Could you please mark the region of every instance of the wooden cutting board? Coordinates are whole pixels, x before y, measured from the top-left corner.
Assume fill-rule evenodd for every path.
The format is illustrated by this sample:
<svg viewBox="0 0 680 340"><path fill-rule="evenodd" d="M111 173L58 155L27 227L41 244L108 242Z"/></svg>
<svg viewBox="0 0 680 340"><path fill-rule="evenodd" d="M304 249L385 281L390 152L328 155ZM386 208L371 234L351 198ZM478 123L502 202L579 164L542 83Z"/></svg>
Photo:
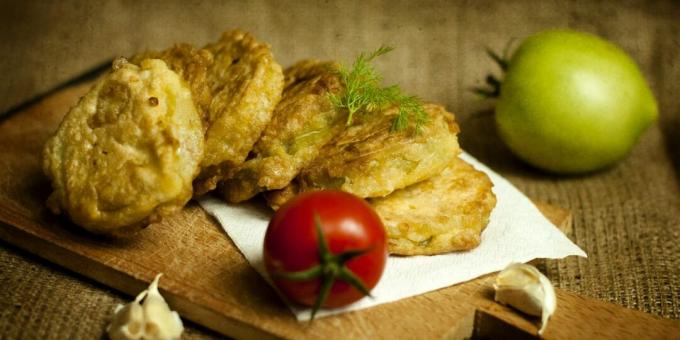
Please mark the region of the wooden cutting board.
<svg viewBox="0 0 680 340"><path fill-rule="evenodd" d="M82 231L67 220L49 213L43 205L51 187L41 171L41 152L44 141L55 130L63 115L88 88L89 84L79 84L62 89L0 121L0 222L0 238L65 267L133 296L145 288L159 271L165 274L160 283L162 293L183 317L227 335L239 338L443 338L530 336L536 333L538 321L493 302L492 275L422 295L360 311L319 319L311 323L299 323L264 280L253 270L219 226L196 203L191 203L180 213L146 229L135 238L124 240L90 235ZM547 338L663 338L680 335L680 323L661 319L648 314L580 296L557 289L558 308L545 334ZM546 205L538 206L556 224L567 230L570 226L570 213L562 209Z"/></svg>

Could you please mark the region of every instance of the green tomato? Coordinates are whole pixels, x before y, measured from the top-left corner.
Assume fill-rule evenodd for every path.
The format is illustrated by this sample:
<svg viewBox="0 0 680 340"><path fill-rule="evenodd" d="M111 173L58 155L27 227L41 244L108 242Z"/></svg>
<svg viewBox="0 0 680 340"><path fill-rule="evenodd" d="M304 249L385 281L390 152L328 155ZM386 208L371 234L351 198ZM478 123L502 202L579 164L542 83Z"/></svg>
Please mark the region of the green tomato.
<svg viewBox="0 0 680 340"><path fill-rule="evenodd" d="M556 173L583 173L603 168L623 158L637 141L642 133L657 119L658 111L656 101L643 76L633 60L617 46L596 36L572 31L558 30L539 33L524 40L510 60L501 86L495 117L500 136L514 153L534 166Z"/></svg>

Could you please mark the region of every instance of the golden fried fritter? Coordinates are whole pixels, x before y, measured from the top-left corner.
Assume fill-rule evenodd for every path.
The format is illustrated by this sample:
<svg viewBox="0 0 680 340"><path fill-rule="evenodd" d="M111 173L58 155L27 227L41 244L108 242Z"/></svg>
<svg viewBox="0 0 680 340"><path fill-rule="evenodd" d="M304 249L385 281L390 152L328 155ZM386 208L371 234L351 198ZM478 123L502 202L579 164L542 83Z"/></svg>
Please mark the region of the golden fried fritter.
<svg viewBox="0 0 680 340"><path fill-rule="evenodd" d="M370 201L386 227L390 253L402 255L429 255L471 249L477 246L481 240L481 233L488 223L490 214L496 203L496 198L492 191L492 184L486 174L477 170L456 156L439 175L397 191L385 197L372 199Z"/></svg>
<svg viewBox="0 0 680 340"><path fill-rule="evenodd" d="M382 113L369 114L362 117L363 121L344 130L318 153L321 155L301 171L298 180L301 191L324 189L336 189L348 192L364 198L385 196L392 192L438 174L460 151L456 136L458 128L453 115L440 106L427 103L424 107L429 116L428 122L423 124L421 133L414 132L412 127L401 132L391 131L392 123L399 108L391 108Z"/></svg>
<svg viewBox="0 0 680 340"><path fill-rule="evenodd" d="M299 194L299 186L296 179L295 179L282 189L267 191L262 194L268 206L276 211L287 202L294 197Z"/></svg>
<svg viewBox="0 0 680 340"><path fill-rule="evenodd" d="M214 189L218 180L244 162L249 152L271 119L274 108L280 99L283 88L283 75L280 65L276 63L268 46L255 40L250 34L237 30L225 32L219 41L204 47L214 55L214 61L208 71L208 85L214 96L209 109L209 127L206 133L206 152L202 164L203 171L194 185L198 195Z"/></svg>
<svg viewBox="0 0 680 340"><path fill-rule="evenodd" d="M114 62L112 71L97 82L94 86L66 115L55 134L48 141L44 149L43 169L52 182L53 192L48 200L48 207L56 213L65 211L75 223L93 232L122 234L141 227L181 208L192 196L192 181L198 173L204 149L203 128L189 89L184 81L160 59L147 59L141 62L139 67L121 58Z"/></svg>
<svg viewBox="0 0 680 340"><path fill-rule="evenodd" d="M285 88L281 102L277 105L272 118L253 150L254 157L246 161L231 177L220 183L220 191L225 200L232 202L244 201L263 191L283 188L307 165L319 155L319 149L343 129L347 111L334 108L329 99L329 93L337 93L342 90L342 85L336 71L338 64L327 62L302 61L287 69L285 73Z"/></svg>
<svg viewBox="0 0 680 340"><path fill-rule="evenodd" d="M184 79L188 83L192 93L193 99L207 129L209 122L209 108L212 101L213 95L208 83L208 71L213 63L213 55L209 50L203 49L198 49L188 44L182 43L160 52L152 51L143 52L131 57L130 62L139 66L144 59L160 59L164 61L170 69L174 71Z"/></svg>

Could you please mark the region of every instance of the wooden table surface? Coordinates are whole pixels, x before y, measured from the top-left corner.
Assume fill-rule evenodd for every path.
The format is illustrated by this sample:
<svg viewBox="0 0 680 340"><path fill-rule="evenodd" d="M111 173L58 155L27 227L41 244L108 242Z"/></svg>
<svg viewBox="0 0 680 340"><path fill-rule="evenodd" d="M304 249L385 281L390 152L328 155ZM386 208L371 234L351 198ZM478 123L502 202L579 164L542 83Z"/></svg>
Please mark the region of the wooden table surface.
<svg viewBox="0 0 680 340"><path fill-rule="evenodd" d="M680 161L680 84L680 23L680 3L667 1L296 1L283 4L278 1L165 2L139 1L64 1L48 3L0 2L0 38L3 43L0 64L0 116L116 56L150 48L162 48L179 41L201 45L217 38L223 30L240 26L271 44L278 62L285 66L301 58L336 59L347 63L358 53L386 43L398 48L379 65L388 83L399 83L405 90L431 101L440 102L456 114L462 128L461 143L469 152L501 173L532 198L571 209L574 218L573 239L588 252L590 258L542 262L539 266L559 288L670 318L680 318L680 268L678 239L680 232L680 187L678 180ZM553 27L568 27L598 34L617 43L637 61L659 100L661 118L644 136L628 158L614 167L588 176L562 177L547 175L527 166L509 154L494 134L490 114L494 102L477 99L468 89L481 84L487 72L496 70L484 54L485 45L501 51L508 41L518 40L534 32ZM129 298L5 243L0 244L0 338L89 338L101 336L114 305ZM215 337L214 333L190 324L186 338Z"/></svg>

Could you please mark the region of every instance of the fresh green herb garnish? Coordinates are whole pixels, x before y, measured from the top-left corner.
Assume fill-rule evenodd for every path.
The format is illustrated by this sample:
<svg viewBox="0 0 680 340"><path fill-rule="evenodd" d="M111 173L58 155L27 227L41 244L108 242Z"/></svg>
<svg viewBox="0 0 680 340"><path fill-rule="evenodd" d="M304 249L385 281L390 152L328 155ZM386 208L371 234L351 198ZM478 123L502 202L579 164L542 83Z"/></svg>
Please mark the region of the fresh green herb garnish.
<svg viewBox="0 0 680 340"><path fill-rule="evenodd" d="M351 69L341 66L338 72L346 90L341 95L331 94L330 98L335 108L343 108L348 110L347 125L351 124L355 113L360 111L371 112L382 110L389 106L394 105L399 106L399 112L392 124L392 131L404 130L408 125L409 120L414 117L416 131L420 131L421 126L428 120L428 113L424 110L421 100L415 96L409 96L403 93L397 84L385 87L381 87L382 76L373 68L372 61L377 57L393 51L392 47L382 46L372 53L361 53L353 64Z"/></svg>

